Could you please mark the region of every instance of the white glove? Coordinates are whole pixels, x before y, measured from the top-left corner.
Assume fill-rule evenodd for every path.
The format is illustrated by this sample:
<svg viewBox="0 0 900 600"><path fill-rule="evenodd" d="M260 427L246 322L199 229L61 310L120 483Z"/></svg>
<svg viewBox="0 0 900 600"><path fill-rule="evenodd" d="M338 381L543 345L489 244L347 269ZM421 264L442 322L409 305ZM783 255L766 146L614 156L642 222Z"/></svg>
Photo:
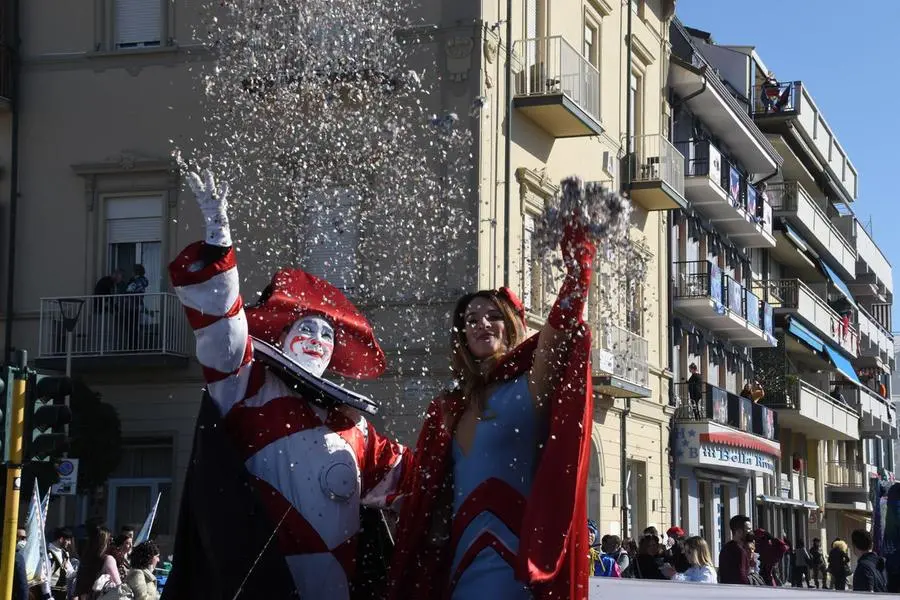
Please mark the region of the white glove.
<svg viewBox="0 0 900 600"><path fill-rule="evenodd" d="M202 172L203 179L197 172L190 172L187 176L187 181L193 192L205 220L206 228L206 244L222 247L232 247L232 242L227 212L228 205L227 200L229 189L227 182L221 184L217 189L213 174L208 168Z"/></svg>

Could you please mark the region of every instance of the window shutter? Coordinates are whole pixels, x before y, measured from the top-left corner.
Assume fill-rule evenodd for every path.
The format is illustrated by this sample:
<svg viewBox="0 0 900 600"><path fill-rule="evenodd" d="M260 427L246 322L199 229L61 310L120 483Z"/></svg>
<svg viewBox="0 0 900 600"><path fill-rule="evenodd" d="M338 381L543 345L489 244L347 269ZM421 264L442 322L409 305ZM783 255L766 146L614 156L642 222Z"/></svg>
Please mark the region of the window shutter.
<svg viewBox="0 0 900 600"><path fill-rule="evenodd" d="M358 204L353 196L346 192L341 192L337 198L311 197L310 206L317 207L310 221L309 236L306 240L303 267L307 272L322 278L342 290L351 290L356 287L358 278L358 263L357 254L359 235L357 220Z"/></svg>
<svg viewBox="0 0 900 600"><path fill-rule="evenodd" d="M125 198L107 198L105 204L107 244L161 241L163 224L162 201L160 197L127 197Z"/></svg>
<svg viewBox="0 0 900 600"><path fill-rule="evenodd" d="M533 266L534 256L533 249L534 219L529 215L524 215L524 221L522 247L523 280L521 289L523 294L523 304L527 310L532 310L533 294Z"/></svg>
<svg viewBox="0 0 900 600"><path fill-rule="evenodd" d="M159 46L161 41L162 21L162 4L160 0L115 0L116 48Z"/></svg>

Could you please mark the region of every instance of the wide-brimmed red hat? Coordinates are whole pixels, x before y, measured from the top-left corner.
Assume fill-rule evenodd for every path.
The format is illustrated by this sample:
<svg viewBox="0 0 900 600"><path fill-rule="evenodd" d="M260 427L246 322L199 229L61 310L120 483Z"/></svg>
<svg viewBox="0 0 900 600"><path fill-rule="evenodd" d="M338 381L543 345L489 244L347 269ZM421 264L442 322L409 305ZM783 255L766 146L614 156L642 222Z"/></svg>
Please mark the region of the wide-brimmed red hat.
<svg viewBox="0 0 900 600"><path fill-rule="evenodd" d="M311 315L322 316L330 322L335 332L334 350L328 369L343 376L360 379L375 378L381 375L386 367L385 356L376 339L370 323L346 297L341 291L328 282L298 269L282 269L275 273L271 283L264 292L259 304L245 308L250 335L273 344L278 343L285 329L299 319Z"/></svg>

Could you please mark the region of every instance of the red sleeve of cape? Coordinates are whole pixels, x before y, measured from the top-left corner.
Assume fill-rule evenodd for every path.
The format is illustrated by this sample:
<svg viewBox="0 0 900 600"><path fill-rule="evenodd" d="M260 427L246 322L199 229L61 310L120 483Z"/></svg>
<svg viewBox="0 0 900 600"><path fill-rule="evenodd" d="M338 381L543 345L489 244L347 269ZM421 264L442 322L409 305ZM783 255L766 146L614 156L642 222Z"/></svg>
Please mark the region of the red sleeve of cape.
<svg viewBox="0 0 900 600"><path fill-rule="evenodd" d="M548 439L543 450L521 528L518 577L531 585L536 600L582 600L587 598L589 560L587 538L585 495L589 459L592 401L589 361L590 351L590 330L582 325L574 336L563 379L550 402ZM461 407L445 396L432 401L416 446L414 474L407 480L389 581L388 599L393 600L438 600L445 597L449 576L449 544L436 546L430 542L432 513L442 509L440 503L450 499L441 497L440 489L451 467L450 436L445 424L445 410L450 407L450 421L454 420ZM510 379L530 369L538 336L533 336L514 350L492 374L495 379Z"/></svg>

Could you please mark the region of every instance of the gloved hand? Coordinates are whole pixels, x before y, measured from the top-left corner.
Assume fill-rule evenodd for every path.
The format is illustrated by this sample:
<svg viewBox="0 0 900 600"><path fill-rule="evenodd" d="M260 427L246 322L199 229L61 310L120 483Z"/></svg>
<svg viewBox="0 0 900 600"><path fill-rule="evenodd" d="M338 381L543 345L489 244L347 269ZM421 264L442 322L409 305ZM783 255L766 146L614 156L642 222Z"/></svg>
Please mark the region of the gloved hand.
<svg viewBox="0 0 900 600"><path fill-rule="evenodd" d="M596 255L596 245L587 236L584 227L576 224L569 224L565 228L561 246L564 261L568 272L577 275L574 271L592 270L594 259Z"/></svg>
<svg viewBox="0 0 900 600"><path fill-rule="evenodd" d="M588 297L593 273L593 264L596 253L596 246L588 237L584 227L573 222L566 226L561 244L561 248L566 269L566 274L557 299L548 316L549 325L558 331L571 331L580 323Z"/></svg>
<svg viewBox="0 0 900 600"><path fill-rule="evenodd" d="M187 176L188 182L204 217L206 228L206 243L213 246L226 247L232 246L232 242L227 212L228 205L227 198L229 187L227 183L222 183L217 187L212 172L206 168L201 174L190 172Z"/></svg>

